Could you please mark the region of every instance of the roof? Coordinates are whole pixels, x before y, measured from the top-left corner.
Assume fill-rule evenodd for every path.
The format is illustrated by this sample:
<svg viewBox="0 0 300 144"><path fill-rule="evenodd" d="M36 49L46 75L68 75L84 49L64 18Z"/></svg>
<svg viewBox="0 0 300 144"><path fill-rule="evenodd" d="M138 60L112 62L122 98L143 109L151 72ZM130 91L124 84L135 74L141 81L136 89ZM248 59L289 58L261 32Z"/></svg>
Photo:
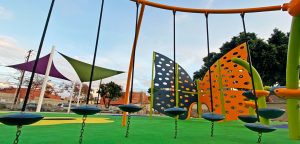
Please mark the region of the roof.
<svg viewBox="0 0 300 144"><path fill-rule="evenodd" d="M39 97L40 95L41 89L36 89L31 91L29 99L31 100L35 100L34 99ZM15 88L8 88L0 90L1 93L15 94L15 93L17 89ZM61 100L61 97L53 94L49 94L45 93L45 98L53 99L57 100ZM20 98L23 98L21 99L25 98L26 93L27 89L28 88L21 88L20 93Z"/></svg>
<svg viewBox="0 0 300 144"><path fill-rule="evenodd" d="M147 93L141 92L133 92L132 99L132 104L142 104L140 103L146 104L150 104L149 98L150 97L145 94ZM111 105L121 105L125 103L125 93L122 93L122 96L119 98L115 100L112 100L110 104ZM100 105L104 105L103 101L101 98Z"/></svg>

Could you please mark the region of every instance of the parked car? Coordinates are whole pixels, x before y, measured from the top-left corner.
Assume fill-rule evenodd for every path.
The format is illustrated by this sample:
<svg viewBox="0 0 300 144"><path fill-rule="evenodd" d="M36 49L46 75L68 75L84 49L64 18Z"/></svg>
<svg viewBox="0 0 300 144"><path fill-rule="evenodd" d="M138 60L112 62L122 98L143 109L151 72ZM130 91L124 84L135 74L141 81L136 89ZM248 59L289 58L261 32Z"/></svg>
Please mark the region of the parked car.
<svg viewBox="0 0 300 144"><path fill-rule="evenodd" d="M29 103L26 105L26 109L29 111L36 111L37 107L38 104L36 103ZM46 111L44 103L41 108L41 111Z"/></svg>
<svg viewBox="0 0 300 144"><path fill-rule="evenodd" d="M56 106L63 109L68 109L69 105L69 103L60 103ZM77 106L72 104L71 107L72 108Z"/></svg>

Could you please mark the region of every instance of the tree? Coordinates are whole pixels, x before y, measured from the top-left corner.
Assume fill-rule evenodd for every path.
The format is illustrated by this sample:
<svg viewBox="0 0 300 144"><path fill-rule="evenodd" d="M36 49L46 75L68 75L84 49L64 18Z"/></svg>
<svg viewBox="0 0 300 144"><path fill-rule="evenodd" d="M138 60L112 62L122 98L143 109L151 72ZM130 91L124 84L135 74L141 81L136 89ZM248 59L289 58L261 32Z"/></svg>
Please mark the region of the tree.
<svg viewBox="0 0 300 144"><path fill-rule="evenodd" d="M55 93L53 94L57 95L57 91L56 93L54 86L53 88L53 85L47 83L46 87L45 94L49 95Z"/></svg>
<svg viewBox="0 0 300 144"><path fill-rule="evenodd" d="M248 40L248 43L250 48L252 61L253 65L257 70L260 74L263 81L265 85L273 85L278 82L281 85L285 85L285 78L286 58L288 46L288 38L289 34L286 34L281 31L275 28L272 33L270 38L266 42L262 39L257 37L256 33L247 33L247 40L244 33L240 33L238 36L234 36L229 42L225 42L220 48L220 53L212 53L207 57L203 57L204 65L201 69L195 72L193 76L194 80L199 79L203 79L203 77L207 71L209 67L221 57L232 49Z"/></svg>
<svg viewBox="0 0 300 144"><path fill-rule="evenodd" d="M43 83L44 79L43 77L38 75L39 74L35 74L32 84L32 85L31 89L36 90L36 89L41 87ZM30 81L30 78L26 78L24 82L26 86L28 86Z"/></svg>
<svg viewBox="0 0 300 144"><path fill-rule="evenodd" d="M269 39L267 40L269 44L270 45L276 49L276 58L277 58L275 66L273 69L277 73L274 73L274 78L279 84L280 85L284 86L286 83L286 68L287 58L286 60L288 47L289 37L289 33L286 33L286 34L276 28L273 31L273 33Z"/></svg>
<svg viewBox="0 0 300 144"><path fill-rule="evenodd" d="M148 88L147 93L151 95L151 88ZM153 88L153 93L156 93L158 90L159 89Z"/></svg>
<svg viewBox="0 0 300 144"><path fill-rule="evenodd" d="M116 99L120 97L121 97L122 93L122 87L119 85L111 81L112 82L106 83L108 84L103 84L100 86L100 90L99 91L103 101L106 108L109 108L110 106L111 101Z"/></svg>

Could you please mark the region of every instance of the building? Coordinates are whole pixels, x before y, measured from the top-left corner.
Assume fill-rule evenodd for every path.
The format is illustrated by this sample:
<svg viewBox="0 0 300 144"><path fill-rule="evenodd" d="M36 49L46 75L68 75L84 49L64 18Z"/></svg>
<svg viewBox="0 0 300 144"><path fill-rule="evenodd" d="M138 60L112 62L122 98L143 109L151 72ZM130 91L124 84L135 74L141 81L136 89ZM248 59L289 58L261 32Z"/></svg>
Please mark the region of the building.
<svg viewBox="0 0 300 144"><path fill-rule="evenodd" d="M132 99L132 104L138 105L139 106L143 108L143 110L138 113L140 114L148 114L150 109L150 96L149 96L144 92L133 92ZM120 113L120 112L117 106L122 105L125 103L125 93L122 93L122 96L120 98L111 101L109 110L112 111L118 111L115 113ZM103 100L101 98L100 100L100 106L104 109L105 109Z"/></svg>
<svg viewBox="0 0 300 144"><path fill-rule="evenodd" d="M12 88L12 87L10 88L0 89L0 102L3 103L7 103L12 104L14 100L17 89L18 88ZM44 103L47 104L56 105L59 103L65 102L60 96L53 94L46 94L45 92ZM32 103L37 103L41 92L41 89L34 89L36 90L31 90L31 92L29 98L29 102ZM24 99L26 94L27 88L21 88L20 93L20 102L23 102Z"/></svg>

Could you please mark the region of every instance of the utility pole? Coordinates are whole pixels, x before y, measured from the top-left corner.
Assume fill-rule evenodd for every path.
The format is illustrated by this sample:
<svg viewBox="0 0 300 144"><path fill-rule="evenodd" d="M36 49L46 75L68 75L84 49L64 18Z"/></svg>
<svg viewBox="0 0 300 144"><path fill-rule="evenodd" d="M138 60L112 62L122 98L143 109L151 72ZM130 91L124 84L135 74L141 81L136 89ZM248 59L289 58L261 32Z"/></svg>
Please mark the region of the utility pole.
<svg viewBox="0 0 300 144"><path fill-rule="evenodd" d="M21 70L21 74L18 88L15 96L13 104L11 108L11 109L15 108L16 104L19 102L19 98L20 92L22 85L25 73L24 69L22 72ZM25 58L25 62L27 63L28 62L32 52L33 52L33 50L29 50L28 53L28 54Z"/></svg>

